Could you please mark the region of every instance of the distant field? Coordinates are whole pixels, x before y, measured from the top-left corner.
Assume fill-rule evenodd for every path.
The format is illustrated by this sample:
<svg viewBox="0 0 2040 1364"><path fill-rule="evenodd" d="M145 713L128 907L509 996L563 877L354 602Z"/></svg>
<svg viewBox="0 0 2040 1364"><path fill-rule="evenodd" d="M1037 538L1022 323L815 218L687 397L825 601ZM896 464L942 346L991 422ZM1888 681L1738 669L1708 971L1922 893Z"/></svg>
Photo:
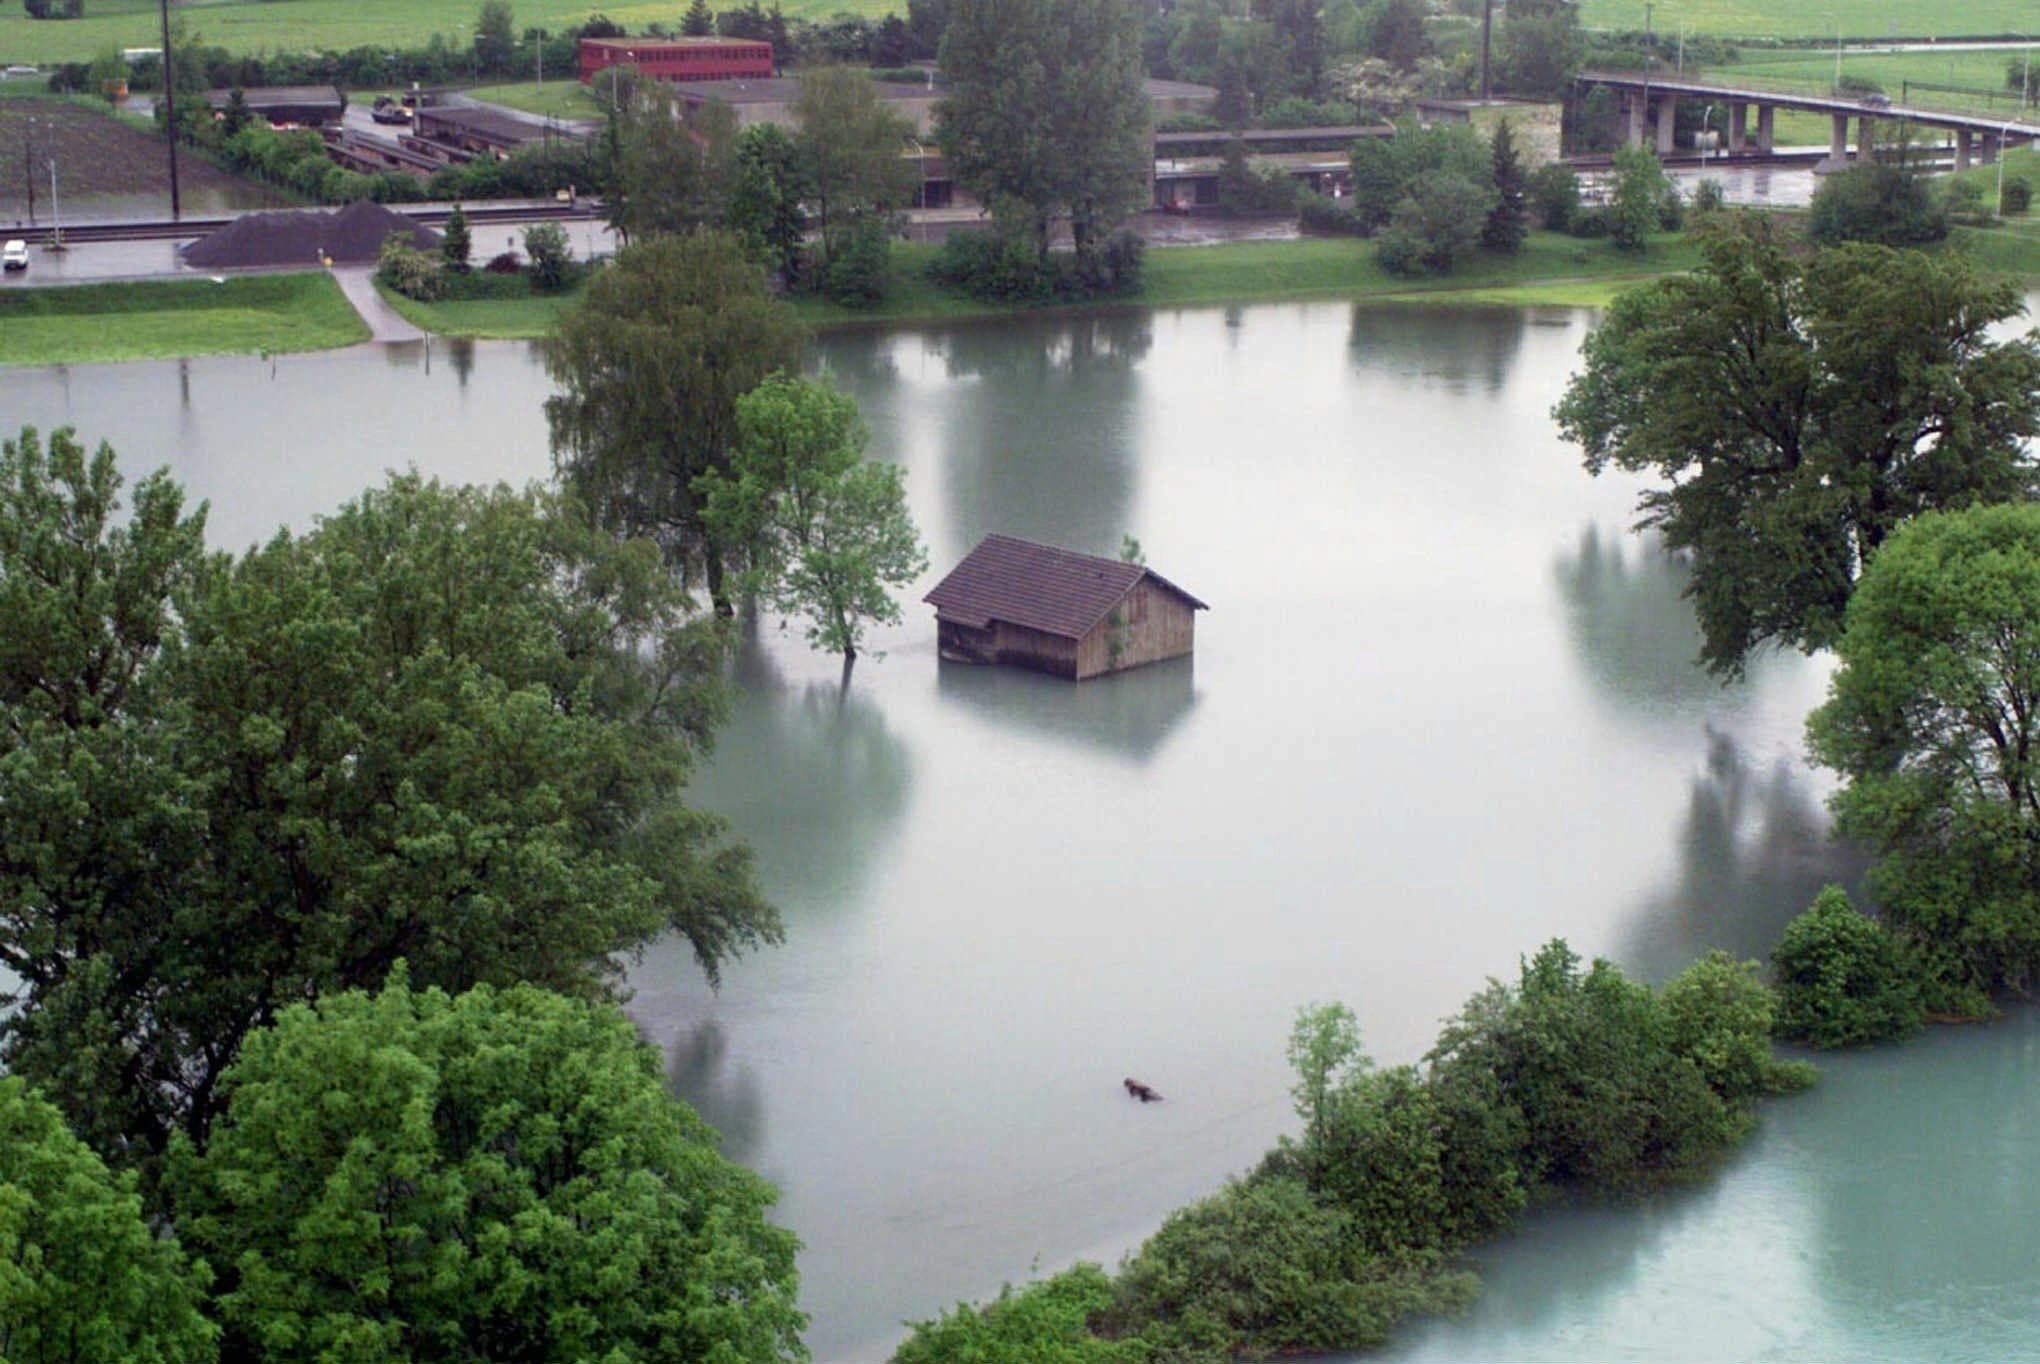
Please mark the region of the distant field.
<svg viewBox="0 0 2040 1364"><path fill-rule="evenodd" d="M1973 111L2010 117L2019 116L2017 96L2005 84L2007 63L2024 57L2023 50L2002 52L1955 52L1858 55L1844 52L1841 67L1844 76L1875 82L1895 101L1903 98L1922 106ZM1740 84L1827 93L1834 85L1836 64L1832 53L1780 57L1773 53L1752 51L1737 63L1711 68L1708 73ZM2040 92L2040 46L2032 50L2034 88ZM1965 87L1988 94L1955 93L1944 89L1906 88L1912 86ZM2035 19L2040 21L2040 6L2036 6Z"/></svg>
<svg viewBox="0 0 2040 1364"><path fill-rule="evenodd" d="M191 0L174 8L202 41L242 52L340 50L361 46L422 46L435 31L464 46L471 38L480 0ZM84 61L109 48L155 46L161 41L155 0L86 0L86 18L66 21L30 20L18 0L5 0L0 12L0 63ZM515 27L565 28L599 12L635 31L655 21L677 27L688 8L686 0L512 0ZM784 11L792 17L818 17L841 11L878 15L905 6L888 0L781 0ZM710 0L713 8L732 8L734 0Z"/></svg>
<svg viewBox="0 0 2040 1364"><path fill-rule="evenodd" d="M1805 36L1834 37L1838 19L1845 37L1863 39L2019 34L2040 27L2040 8L2031 0L1770 0L1656 0L1653 23L1659 32L1676 33L1681 25L1694 32L1732 36L1794 37ZM1581 21L1591 28L1643 29L1646 21L1646 0L1580 0Z"/></svg>
<svg viewBox="0 0 2040 1364"><path fill-rule="evenodd" d="M44 365L212 354L326 349L366 340L370 331L327 274L240 277L217 284L207 281L109 284L38 288L15 286L0 291L0 365Z"/></svg>

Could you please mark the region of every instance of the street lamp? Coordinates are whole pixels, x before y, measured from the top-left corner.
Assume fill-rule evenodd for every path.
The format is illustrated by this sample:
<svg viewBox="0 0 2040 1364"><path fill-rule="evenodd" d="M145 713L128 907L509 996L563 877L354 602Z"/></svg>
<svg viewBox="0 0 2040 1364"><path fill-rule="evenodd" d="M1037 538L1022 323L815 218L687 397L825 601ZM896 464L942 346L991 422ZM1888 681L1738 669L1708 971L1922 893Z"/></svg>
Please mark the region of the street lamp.
<svg viewBox="0 0 2040 1364"><path fill-rule="evenodd" d="M2006 154L2008 150L2008 136L2012 121L2008 119L2001 129L1997 140L1996 157L1998 167L1997 184L1996 215L2001 221L2004 215L2004 194Z"/></svg>

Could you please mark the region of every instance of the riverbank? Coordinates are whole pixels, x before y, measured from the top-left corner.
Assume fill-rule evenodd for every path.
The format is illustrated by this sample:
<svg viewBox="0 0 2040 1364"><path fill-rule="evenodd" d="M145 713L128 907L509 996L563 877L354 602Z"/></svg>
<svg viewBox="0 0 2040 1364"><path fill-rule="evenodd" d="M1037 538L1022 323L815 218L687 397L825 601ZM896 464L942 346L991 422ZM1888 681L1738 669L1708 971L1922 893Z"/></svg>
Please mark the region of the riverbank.
<svg viewBox="0 0 2040 1364"><path fill-rule="evenodd" d="M0 290L0 365L35 366L218 354L304 351L340 347L368 339L371 330L325 273L233 277L227 280L153 281Z"/></svg>

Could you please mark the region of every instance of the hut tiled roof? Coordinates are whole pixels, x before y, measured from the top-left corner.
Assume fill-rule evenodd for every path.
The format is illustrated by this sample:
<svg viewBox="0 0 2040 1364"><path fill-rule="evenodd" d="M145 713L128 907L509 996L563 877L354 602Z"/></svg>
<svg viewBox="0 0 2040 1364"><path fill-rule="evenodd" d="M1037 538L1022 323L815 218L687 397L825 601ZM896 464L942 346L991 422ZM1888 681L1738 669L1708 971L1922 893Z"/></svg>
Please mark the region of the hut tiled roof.
<svg viewBox="0 0 2040 1364"><path fill-rule="evenodd" d="M342 264L375 263L385 237L403 233L419 250L435 250L440 237L401 214L373 202L359 201L337 212L291 211L248 214L183 248L185 263L198 268L246 268L297 265L317 266L322 248L329 259Z"/></svg>
<svg viewBox="0 0 2040 1364"><path fill-rule="evenodd" d="M1151 579L1201 610L1207 605L1143 565L1070 551L1004 535L989 535L924 597L941 615L979 628L995 619L1064 638L1081 639L1143 579Z"/></svg>

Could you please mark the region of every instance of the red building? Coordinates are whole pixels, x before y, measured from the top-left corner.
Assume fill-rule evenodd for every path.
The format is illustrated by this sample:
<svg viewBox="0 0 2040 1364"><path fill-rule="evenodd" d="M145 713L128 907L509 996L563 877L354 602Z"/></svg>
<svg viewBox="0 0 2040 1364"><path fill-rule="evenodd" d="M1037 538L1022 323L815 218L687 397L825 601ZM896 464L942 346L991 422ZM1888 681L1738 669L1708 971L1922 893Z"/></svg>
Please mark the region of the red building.
<svg viewBox="0 0 2040 1364"><path fill-rule="evenodd" d="M646 76L660 80L684 82L741 79L770 79L775 75L772 46L767 42L703 37L664 38L582 38L578 43L579 79L586 84L598 73L613 66L633 66Z"/></svg>

